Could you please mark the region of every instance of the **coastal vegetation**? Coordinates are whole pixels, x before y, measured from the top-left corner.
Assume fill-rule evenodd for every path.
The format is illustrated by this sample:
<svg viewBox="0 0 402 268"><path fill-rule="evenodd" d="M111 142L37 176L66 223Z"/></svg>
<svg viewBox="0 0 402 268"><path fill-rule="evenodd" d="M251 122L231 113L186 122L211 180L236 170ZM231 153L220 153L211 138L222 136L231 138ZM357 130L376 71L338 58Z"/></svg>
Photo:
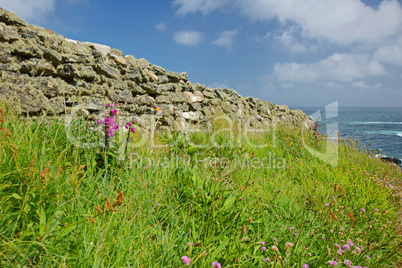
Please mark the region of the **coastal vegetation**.
<svg viewBox="0 0 402 268"><path fill-rule="evenodd" d="M400 253L401 238L398 234L401 183L402 179L400 169L376 159L373 152L352 140L329 140L316 129L302 129L289 124L279 124L265 132L248 133L235 126L231 128L224 121L214 120L212 132L172 133L168 135L155 130L147 133L128 128L126 132L107 132L106 128L121 129L125 126L107 125L106 120L99 122L98 131L78 119L68 124L63 120L40 117L34 120L19 113L15 107L2 103L0 116L0 267L304 267L396 267ZM332 162L324 161L310 153L325 154L329 144L336 144L337 157Z"/></svg>

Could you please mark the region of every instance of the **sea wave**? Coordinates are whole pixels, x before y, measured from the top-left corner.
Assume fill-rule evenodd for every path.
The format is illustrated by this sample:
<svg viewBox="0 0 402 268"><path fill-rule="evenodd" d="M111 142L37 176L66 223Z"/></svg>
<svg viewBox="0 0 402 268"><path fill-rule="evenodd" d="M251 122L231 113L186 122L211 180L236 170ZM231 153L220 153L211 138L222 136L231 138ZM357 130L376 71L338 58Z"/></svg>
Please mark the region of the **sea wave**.
<svg viewBox="0 0 402 268"><path fill-rule="evenodd" d="M398 125L402 125L402 122L379 122L363 121L351 121L347 122L348 124L353 125L362 125L379 124L387 124Z"/></svg>
<svg viewBox="0 0 402 268"><path fill-rule="evenodd" d="M402 137L402 133L397 133L396 135L400 137Z"/></svg>

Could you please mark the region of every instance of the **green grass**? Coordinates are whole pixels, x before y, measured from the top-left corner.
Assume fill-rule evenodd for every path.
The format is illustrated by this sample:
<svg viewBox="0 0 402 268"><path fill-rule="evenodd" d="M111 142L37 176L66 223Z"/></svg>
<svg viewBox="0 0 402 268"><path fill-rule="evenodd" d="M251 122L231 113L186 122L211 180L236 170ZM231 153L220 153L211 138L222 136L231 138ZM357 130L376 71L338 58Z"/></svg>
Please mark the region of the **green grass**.
<svg viewBox="0 0 402 268"><path fill-rule="evenodd" d="M97 135L76 123L72 125L73 132L65 132L64 121L28 120L3 106L0 128L0 267L188 267L181 261L181 256L189 256L191 267L211 267L215 260L225 267L301 267L304 263L311 267L329 267L327 263L337 257L341 268L345 259L363 267L395 267L399 257L401 238L397 233L401 172L394 167L373 158L371 154L358 148L353 141L340 141L338 149L338 165L330 165L311 155L306 147L325 153L327 140L323 137L314 138L314 133L280 125L274 132L256 135L248 142L238 129L232 137L224 131L207 134L193 133L191 141L183 135L175 134L171 137L156 137L160 148L151 147L149 142L138 148L130 147L123 161L117 161L119 150L111 145L106 151L99 147L79 148L68 139L73 137L82 142L97 142ZM344 246L349 238L355 245L339 256L334 243ZM211 135L215 135L216 144L211 143ZM265 241L266 251L262 250L261 241ZM263 148L256 148L253 144L267 145ZM285 248L287 243L293 243L292 247ZM271 250L274 245L279 251Z"/></svg>

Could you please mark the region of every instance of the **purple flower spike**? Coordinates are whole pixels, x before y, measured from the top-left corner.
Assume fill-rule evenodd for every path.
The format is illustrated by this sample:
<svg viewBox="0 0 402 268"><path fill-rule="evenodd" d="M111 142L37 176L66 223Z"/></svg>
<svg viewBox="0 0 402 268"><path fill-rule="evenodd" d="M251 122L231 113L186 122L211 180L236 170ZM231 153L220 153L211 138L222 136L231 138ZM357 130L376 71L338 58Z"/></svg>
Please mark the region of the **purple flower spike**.
<svg viewBox="0 0 402 268"><path fill-rule="evenodd" d="M220 263L215 261L215 262L212 263L212 267L219 268L221 268L221 264Z"/></svg>

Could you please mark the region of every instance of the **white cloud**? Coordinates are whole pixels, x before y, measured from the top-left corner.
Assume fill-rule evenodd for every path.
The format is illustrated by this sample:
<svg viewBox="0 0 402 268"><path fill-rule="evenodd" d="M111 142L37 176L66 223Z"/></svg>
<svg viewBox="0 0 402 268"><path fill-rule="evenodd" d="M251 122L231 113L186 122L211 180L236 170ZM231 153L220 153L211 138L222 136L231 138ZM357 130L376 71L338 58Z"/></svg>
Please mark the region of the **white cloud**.
<svg viewBox="0 0 402 268"><path fill-rule="evenodd" d="M180 44L187 45L191 46L199 44L201 42L202 42L203 37L202 33L201 33L197 31L178 31L180 32L175 32L173 37L174 41L175 41Z"/></svg>
<svg viewBox="0 0 402 268"><path fill-rule="evenodd" d="M386 73L385 69L378 60L371 59L369 55L365 54L339 54L335 53L329 57L314 63L309 64L287 63L277 63L274 67L274 74L278 80L283 81L311 82L332 80L337 81L351 82L355 79L360 79L373 76L385 75Z"/></svg>
<svg viewBox="0 0 402 268"><path fill-rule="evenodd" d="M292 83L284 83L280 84L281 87L286 89L290 89L295 87L296 86Z"/></svg>
<svg viewBox="0 0 402 268"><path fill-rule="evenodd" d="M164 23L158 23L160 24L156 24L155 27L157 30L162 32L166 31L167 25Z"/></svg>
<svg viewBox="0 0 402 268"><path fill-rule="evenodd" d="M222 82L214 82L210 84L210 87L213 88L230 88L230 87L229 83L225 80Z"/></svg>
<svg viewBox="0 0 402 268"><path fill-rule="evenodd" d="M378 48L374 54L374 58L380 61L397 65L402 65L402 38L400 38L393 44L389 45L385 45Z"/></svg>
<svg viewBox="0 0 402 268"><path fill-rule="evenodd" d="M372 86L373 85L369 85L365 82L363 81L360 81L352 83L352 87L353 86L357 88L366 89L381 88L382 86L382 84L380 83L378 83Z"/></svg>
<svg viewBox="0 0 402 268"><path fill-rule="evenodd" d="M287 30L281 32L281 33L277 34L273 34L271 33L267 34L266 38L272 39L280 45L283 50L288 51L295 53L304 53L315 50L315 47L302 40L299 39L295 36L297 32L297 27L292 26Z"/></svg>
<svg viewBox="0 0 402 268"><path fill-rule="evenodd" d="M385 0L380 3L377 8L370 7L359 0L288 0L235 0L231 1L225 0L175 0L175 4L180 5L177 12L182 15L193 12L200 12L206 14L224 6L229 3L241 13L252 20L270 21L276 18L285 25L289 22L299 25L303 36L312 39L324 39L331 42L344 45L358 43L377 43L381 42L386 38L394 36L400 33L402 29L402 8L397 0Z"/></svg>
<svg viewBox="0 0 402 268"><path fill-rule="evenodd" d="M174 4L180 6L178 10L177 9L177 14L182 15L184 15L188 13L194 13L199 11L203 13L204 14L206 14L224 6L226 4L230 2L230 0L174 0Z"/></svg>
<svg viewBox="0 0 402 268"><path fill-rule="evenodd" d="M228 51L231 51L233 47L234 43L234 39L237 35L239 31L238 29L235 29L231 31L224 31L221 33L219 38L213 41L213 44L220 46L226 47Z"/></svg>
<svg viewBox="0 0 402 268"><path fill-rule="evenodd" d="M13 11L21 18L28 21L40 21L45 15L50 13L54 11L55 4L55 0L0 0L0 7L9 11Z"/></svg>

